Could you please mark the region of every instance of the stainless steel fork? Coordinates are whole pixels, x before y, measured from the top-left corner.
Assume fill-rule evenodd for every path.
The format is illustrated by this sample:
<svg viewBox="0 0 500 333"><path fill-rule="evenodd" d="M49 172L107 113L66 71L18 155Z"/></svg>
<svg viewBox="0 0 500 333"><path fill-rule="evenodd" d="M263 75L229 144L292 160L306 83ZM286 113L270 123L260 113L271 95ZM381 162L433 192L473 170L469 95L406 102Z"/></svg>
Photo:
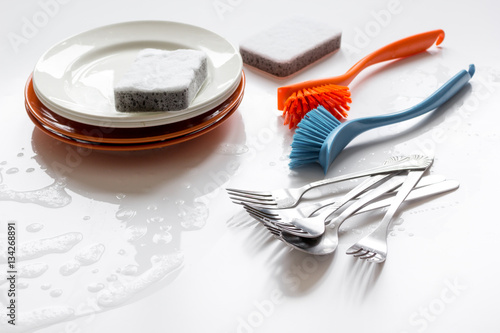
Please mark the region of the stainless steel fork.
<svg viewBox="0 0 500 333"><path fill-rule="evenodd" d="M268 208L259 208L252 205L244 204L247 211L251 211L254 215L267 220L272 223L275 228L285 230L300 236L305 232L300 226L303 219L312 217L326 210L333 212L346 204L351 198L357 200L356 196L363 191L363 187L368 187L366 182L371 181L373 182L375 178L386 177L390 175L376 175L369 178L341 198L329 198L309 204L299 205L295 207L282 209ZM417 185L420 188L443 182L447 179L442 175L429 175L422 178ZM388 197L385 202L392 199L395 191L387 193ZM328 224L331 217L327 217L323 224Z"/></svg>
<svg viewBox="0 0 500 333"><path fill-rule="evenodd" d="M260 208L256 208L249 205L245 204L245 209L255 215L260 217L277 228L295 235L308 238L314 238L319 236L325 232L325 227L327 219L336 211L350 201L371 188L393 176L392 173L371 176L346 194L342 198L331 205L316 216L311 216L306 218L298 216L294 210L289 214L280 210L274 210L274 212L264 211Z"/></svg>
<svg viewBox="0 0 500 333"><path fill-rule="evenodd" d="M410 170L418 170L425 169L428 165L428 158L421 155L414 155L410 156L399 156L393 157L385 162L382 166L359 172L352 173L337 177L322 180L310 183L298 188L287 188L270 191L255 191L227 188L227 192L234 203L241 204L245 203L262 208L276 208L280 209L285 208L295 207L299 202L306 192L318 187L343 181L358 178L380 174Z"/></svg>
<svg viewBox="0 0 500 333"><path fill-rule="evenodd" d="M410 171L405 181L399 190L391 205L379 226L371 233L360 240L349 248L346 252L347 254L376 263L381 263L385 261L387 256L387 236L389 227L395 214L402 203L403 202L422 176L425 170L421 170L417 171Z"/></svg>

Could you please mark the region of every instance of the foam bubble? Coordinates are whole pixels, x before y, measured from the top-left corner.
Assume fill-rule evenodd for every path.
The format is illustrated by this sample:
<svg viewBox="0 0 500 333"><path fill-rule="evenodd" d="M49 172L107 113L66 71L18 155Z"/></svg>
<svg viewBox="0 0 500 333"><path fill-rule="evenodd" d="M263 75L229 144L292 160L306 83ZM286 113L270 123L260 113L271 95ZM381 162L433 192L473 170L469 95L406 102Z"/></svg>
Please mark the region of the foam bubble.
<svg viewBox="0 0 500 333"><path fill-rule="evenodd" d="M0 332L5 333L24 332L51 325L70 319L74 316L74 311L72 308L65 306L55 306L51 307L40 308L29 312L21 312L17 314L16 326L8 324L8 317L4 312L0 313Z"/></svg>
<svg viewBox="0 0 500 333"><path fill-rule="evenodd" d="M105 289L98 299L98 305L106 307L111 307L119 305L125 302L138 293L144 290L162 279L170 273L180 267L183 261L183 255L179 253L168 255L156 256L152 258L152 267L138 276L131 282L120 284L118 288L112 288Z"/></svg>
<svg viewBox="0 0 500 333"><path fill-rule="evenodd" d="M57 253L63 253L68 251L83 239L83 235L78 232L71 232L50 238L35 240L20 244L18 249L17 256L18 261L38 258L48 254ZM0 263L6 262L6 258L5 251L1 251L4 253L0 253Z"/></svg>
<svg viewBox="0 0 500 333"><path fill-rule="evenodd" d="M75 273L80 269L81 265L82 264L75 260L71 260L60 267L59 271L61 275L66 276L67 276L71 275Z"/></svg>
<svg viewBox="0 0 500 333"><path fill-rule="evenodd" d="M105 246L102 244L93 244L81 250L75 255L75 259L83 265L90 265L95 263L99 261L101 257L105 250Z"/></svg>
<svg viewBox="0 0 500 333"><path fill-rule="evenodd" d="M0 188L0 200L7 201L14 201L22 203L31 203L51 208L59 208L68 205L73 199L65 192L65 183L58 181L50 185L40 189L28 191L17 191L9 189L6 185Z"/></svg>
<svg viewBox="0 0 500 333"><path fill-rule="evenodd" d="M33 223L27 226L26 227L26 231L31 232L38 232L44 228L44 225L39 223Z"/></svg>

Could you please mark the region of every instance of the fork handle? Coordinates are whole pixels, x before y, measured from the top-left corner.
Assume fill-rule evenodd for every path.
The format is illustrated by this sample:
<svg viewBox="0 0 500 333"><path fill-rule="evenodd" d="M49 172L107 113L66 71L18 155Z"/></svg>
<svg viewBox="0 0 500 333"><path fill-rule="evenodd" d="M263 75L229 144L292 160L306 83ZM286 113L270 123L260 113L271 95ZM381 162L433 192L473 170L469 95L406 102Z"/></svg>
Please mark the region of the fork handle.
<svg viewBox="0 0 500 333"><path fill-rule="evenodd" d="M369 192L364 196L357 201L352 204L347 208L337 217L331 220L327 227L338 229L340 226L346 219L371 202L387 192L391 191L399 186L403 183L403 180L399 178L393 178ZM328 214L328 216L324 216L327 218L332 214Z"/></svg>
<svg viewBox="0 0 500 333"><path fill-rule="evenodd" d="M416 171L410 171L406 179L397 193L390 206L379 225L370 235L374 236L381 239L386 239L387 235L388 229L396 212L399 208L402 203L406 198L421 178L425 170L420 170Z"/></svg>
<svg viewBox="0 0 500 333"><path fill-rule="evenodd" d="M339 201L339 198L329 198L309 205L304 207L298 208L300 213L305 217L310 217L315 214L325 209ZM421 189L428 186L433 185L440 183L444 183L446 177L442 175L431 175L422 177L414 189ZM383 204L382 201L378 201L369 205L370 207L366 206L359 211L356 212L356 214L360 213L363 211L367 211L390 205L394 197L392 196L383 200L384 202ZM386 194L390 195L394 195L395 190ZM456 186L455 184L452 185Z"/></svg>
<svg viewBox="0 0 500 333"><path fill-rule="evenodd" d="M336 177L325 179L307 184L302 187L303 194L311 189L326 185L332 184L338 182L379 174L403 171L408 170L416 170L423 169L427 167L423 161L424 160L417 157L411 156L413 157L407 157L401 158L395 162L388 165L384 165L367 170L364 170L360 172L356 172Z"/></svg>

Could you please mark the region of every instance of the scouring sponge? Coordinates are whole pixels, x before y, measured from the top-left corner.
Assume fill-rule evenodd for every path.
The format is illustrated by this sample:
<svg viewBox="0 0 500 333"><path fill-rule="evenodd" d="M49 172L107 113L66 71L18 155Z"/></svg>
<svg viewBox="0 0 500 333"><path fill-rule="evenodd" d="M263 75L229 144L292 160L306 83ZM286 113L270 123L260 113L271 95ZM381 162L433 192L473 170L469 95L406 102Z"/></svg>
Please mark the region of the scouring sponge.
<svg viewBox="0 0 500 333"><path fill-rule="evenodd" d="M119 111L176 111L186 109L195 97L207 76L207 58L204 52L196 50L181 49L172 51L153 49L142 49L129 69L117 83L114 88L115 108Z"/></svg>
<svg viewBox="0 0 500 333"><path fill-rule="evenodd" d="M286 77L296 72L319 59L339 49L341 42L341 31L338 29L314 20L302 17L295 17L279 23L266 30L253 35L240 43L240 52L244 63L279 77Z"/></svg>

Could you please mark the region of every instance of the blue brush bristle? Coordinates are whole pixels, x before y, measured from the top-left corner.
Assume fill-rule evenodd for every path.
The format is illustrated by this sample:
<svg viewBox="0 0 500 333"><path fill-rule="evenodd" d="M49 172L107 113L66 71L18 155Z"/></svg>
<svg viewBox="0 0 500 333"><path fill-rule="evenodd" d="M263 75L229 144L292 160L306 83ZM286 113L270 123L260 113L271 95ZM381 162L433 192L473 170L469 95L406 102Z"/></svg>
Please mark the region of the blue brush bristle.
<svg viewBox="0 0 500 333"><path fill-rule="evenodd" d="M322 106L312 110L301 120L293 137L292 148L289 166L292 169L303 165L318 162L319 153L325 140L334 129L341 124L333 115Z"/></svg>

